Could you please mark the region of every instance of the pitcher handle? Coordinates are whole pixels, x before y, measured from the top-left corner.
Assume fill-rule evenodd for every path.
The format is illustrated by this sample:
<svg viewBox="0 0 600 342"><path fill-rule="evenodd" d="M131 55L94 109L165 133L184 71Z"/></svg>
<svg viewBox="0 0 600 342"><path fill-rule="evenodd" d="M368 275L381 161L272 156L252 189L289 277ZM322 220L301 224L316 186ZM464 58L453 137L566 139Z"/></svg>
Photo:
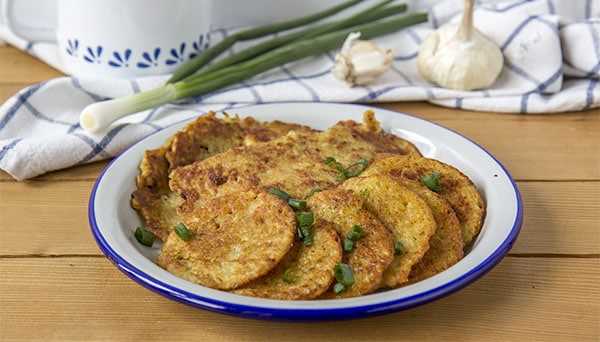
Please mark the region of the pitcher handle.
<svg viewBox="0 0 600 342"><path fill-rule="evenodd" d="M56 42L56 28L40 28L21 24L16 19L14 11L15 7L15 0L5 0L2 2L3 6L2 11L5 16L5 24L8 30L15 34L17 36L25 40L32 42Z"/></svg>

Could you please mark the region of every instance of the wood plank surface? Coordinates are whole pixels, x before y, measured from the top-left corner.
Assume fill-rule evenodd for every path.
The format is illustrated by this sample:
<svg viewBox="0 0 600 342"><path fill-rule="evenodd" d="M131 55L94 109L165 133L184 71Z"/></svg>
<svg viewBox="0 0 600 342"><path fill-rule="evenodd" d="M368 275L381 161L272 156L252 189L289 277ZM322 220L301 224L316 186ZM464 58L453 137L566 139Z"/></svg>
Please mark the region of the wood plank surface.
<svg viewBox="0 0 600 342"><path fill-rule="evenodd" d="M18 83L35 83L57 77L63 76L63 74L31 56L23 52L13 48L5 47L0 49L0 59L1 63L0 70L0 78L3 82Z"/></svg>
<svg viewBox="0 0 600 342"><path fill-rule="evenodd" d="M451 128L475 140L499 158L519 181L525 204L525 223L520 236L508 257L482 279L456 294L410 311L352 322L300 323L262 322L214 314L173 302L140 287L123 275L101 255L90 234L87 219L87 201L94 180L107 162L100 162L50 173L26 182L17 182L0 170L0 341L305 341L600 341L600 165L600 108L583 112L546 115L528 115L473 112L440 107L420 102L376 104L386 108L415 115ZM0 103L26 86L62 75L30 56L11 47L0 46Z"/></svg>
<svg viewBox="0 0 600 342"><path fill-rule="evenodd" d="M598 334L598 316L600 312L599 259L513 258L509 257L482 279L456 294L410 311L350 322L306 323L267 322L228 317L195 309L173 302L140 287L120 273L104 258L93 258L0 259L1 278L0 341L79 341L118 340L141 341L149 339L167 341L411 341L419 340L430 341L452 340L471 341L525 341L520 337L527 336L527 341L593 341Z"/></svg>
<svg viewBox="0 0 600 342"><path fill-rule="evenodd" d="M75 182L0 182L0 212L5 213L0 218L0 255L50 255L73 254L100 254L90 234L87 218L87 204L92 185L89 181ZM600 220L600 182L519 182L525 205L525 222L520 236L511 253L520 254L600 254L600 234L598 229Z"/></svg>

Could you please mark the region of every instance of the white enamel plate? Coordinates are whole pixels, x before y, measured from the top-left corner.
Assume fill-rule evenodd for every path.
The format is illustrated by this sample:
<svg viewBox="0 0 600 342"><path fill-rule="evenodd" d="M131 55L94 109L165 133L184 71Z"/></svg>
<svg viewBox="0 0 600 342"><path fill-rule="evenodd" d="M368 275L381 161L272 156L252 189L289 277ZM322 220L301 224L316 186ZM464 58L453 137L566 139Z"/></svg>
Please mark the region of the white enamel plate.
<svg viewBox="0 0 600 342"><path fill-rule="evenodd" d="M410 308L442 297L460 289L483 275L498 263L510 249L518 234L522 223L523 205L517 186L506 169L488 152L472 141L450 130L433 123L407 115L376 108L376 117L387 131L413 142L424 156L437 159L455 166L472 179L484 197L487 205L487 215L481 232L472 249L460 262L443 272L418 283L397 289L349 299L306 301L284 301L245 297L197 285L172 275L154 263L158 249L144 247L135 240L132 232L142 223L130 205L130 197L135 188L134 180L144 151L162 145L166 139L187 124L186 122L169 127L146 138L128 149L107 166L96 182L89 201L89 219L93 235L102 251L125 274L143 286L171 299L204 309L252 318L295 320L347 319L387 313ZM338 121L351 119L360 122L367 106L327 103L279 103L250 106L234 110L241 116L252 116L261 121L278 120L303 124L319 129L325 129Z"/></svg>

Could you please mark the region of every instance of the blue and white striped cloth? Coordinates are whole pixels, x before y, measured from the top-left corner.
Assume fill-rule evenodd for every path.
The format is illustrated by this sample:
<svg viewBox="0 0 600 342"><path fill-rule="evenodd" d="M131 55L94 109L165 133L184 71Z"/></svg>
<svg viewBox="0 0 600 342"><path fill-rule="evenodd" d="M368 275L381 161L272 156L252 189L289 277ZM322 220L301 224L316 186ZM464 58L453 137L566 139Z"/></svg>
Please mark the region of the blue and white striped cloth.
<svg viewBox="0 0 600 342"><path fill-rule="evenodd" d="M126 95L153 88L165 81L164 76L129 81L107 81L62 77L31 86L19 92L0 107L0 167L20 181L49 171L108 158L147 135L166 126L210 110L223 110L254 103L297 101L373 102L422 100L444 106L474 110L521 113L545 113L581 110L600 106L598 78L600 71L600 0L577 1L563 0L514 0L497 3L482 3L475 15L476 26L501 47L505 57L505 67L498 81L489 90L468 92L452 91L432 86L421 79L416 70L415 61L419 44L430 31L446 22L459 19L462 0L442 0L430 9L430 22L378 39L380 45L394 49L395 57L394 67L372 86L349 88L332 77L330 73L334 53L289 64L233 87L181 103L167 105L122 119L101 134L89 135L78 126L78 114L88 104L108 98ZM43 43L35 44L23 41L7 32L0 31L1 38L62 70L55 46ZM228 31L220 30L213 33L212 42L226 36Z"/></svg>

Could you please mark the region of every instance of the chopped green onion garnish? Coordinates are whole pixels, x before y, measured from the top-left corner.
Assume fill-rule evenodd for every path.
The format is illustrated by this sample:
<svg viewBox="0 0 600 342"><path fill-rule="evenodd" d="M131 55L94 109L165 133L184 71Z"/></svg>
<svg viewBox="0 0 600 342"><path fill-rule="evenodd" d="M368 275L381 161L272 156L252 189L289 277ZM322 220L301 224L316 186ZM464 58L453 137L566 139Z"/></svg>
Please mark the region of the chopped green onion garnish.
<svg viewBox="0 0 600 342"><path fill-rule="evenodd" d="M337 294L338 294L344 291L346 288L343 284L339 283L336 283L333 288L334 293Z"/></svg>
<svg viewBox="0 0 600 342"><path fill-rule="evenodd" d="M313 188L306 197L306 199L307 199L314 195L315 193L323 191L322 190L322 189L318 187L314 188Z"/></svg>
<svg viewBox="0 0 600 342"><path fill-rule="evenodd" d="M306 201L292 198L288 199L288 204L293 208L296 210L305 210L307 206L307 205Z"/></svg>
<svg viewBox="0 0 600 342"><path fill-rule="evenodd" d="M302 238L303 244L306 246L308 246L312 245L313 241L313 231L311 226L306 227L302 226L301 225L300 229L302 232Z"/></svg>
<svg viewBox="0 0 600 342"><path fill-rule="evenodd" d="M440 178L440 173L435 171L428 175L424 175L421 179L422 183L426 186L431 190L435 192L439 192L443 189L441 189Z"/></svg>
<svg viewBox="0 0 600 342"><path fill-rule="evenodd" d="M347 238L346 237L343 241L343 250L346 252L350 252L353 250L354 246L354 241L351 240Z"/></svg>
<svg viewBox="0 0 600 342"><path fill-rule="evenodd" d="M181 223L180 223L175 226L175 231L178 236L183 240L185 241L189 241L192 237L192 232L187 228L185 224Z"/></svg>
<svg viewBox="0 0 600 342"><path fill-rule="evenodd" d="M339 172L338 179L341 181L347 179L346 172L346 170L341 163L340 163L333 157L328 157L323 161L326 165L335 169Z"/></svg>
<svg viewBox="0 0 600 342"><path fill-rule="evenodd" d="M325 164L331 167L336 169L339 173L338 178L341 182L349 178L358 176L368 167L369 161L366 159L360 159L355 163L346 168L333 157L327 157L324 161Z"/></svg>
<svg viewBox="0 0 600 342"><path fill-rule="evenodd" d="M134 235L137 241L141 244L148 247L152 247L153 244L156 238L154 234L143 227L141 226L137 228L134 234Z"/></svg>
<svg viewBox="0 0 600 342"><path fill-rule="evenodd" d="M282 279L284 282L290 284L295 282L296 280L295 276L292 273L291 269L287 269L283 274Z"/></svg>
<svg viewBox="0 0 600 342"><path fill-rule="evenodd" d="M285 201L288 201L290 197L290 195L286 192L278 188L274 187L268 189L268 192L276 196Z"/></svg>
<svg viewBox="0 0 600 342"><path fill-rule="evenodd" d="M396 241L394 247L395 255L400 255L404 254L404 248L403 244L399 241Z"/></svg>
<svg viewBox="0 0 600 342"><path fill-rule="evenodd" d="M311 226L314 222L314 215L312 212L304 211L300 211L302 212L297 212L296 215L299 226Z"/></svg>
<svg viewBox="0 0 600 342"><path fill-rule="evenodd" d="M346 170L345 174L346 178L348 178L355 177L359 175L368 167L369 163L370 162L366 159L360 159L360 160L356 162L356 163L349 166Z"/></svg>
<svg viewBox="0 0 600 342"><path fill-rule="evenodd" d="M346 238L353 241L356 241L360 239L364 236L364 232L363 228L359 225L353 225L351 229L347 234Z"/></svg>
<svg viewBox="0 0 600 342"><path fill-rule="evenodd" d="M354 283L353 271L349 265L343 263L339 263L335 266L334 271L335 277L338 283L340 283L347 287L353 285Z"/></svg>

